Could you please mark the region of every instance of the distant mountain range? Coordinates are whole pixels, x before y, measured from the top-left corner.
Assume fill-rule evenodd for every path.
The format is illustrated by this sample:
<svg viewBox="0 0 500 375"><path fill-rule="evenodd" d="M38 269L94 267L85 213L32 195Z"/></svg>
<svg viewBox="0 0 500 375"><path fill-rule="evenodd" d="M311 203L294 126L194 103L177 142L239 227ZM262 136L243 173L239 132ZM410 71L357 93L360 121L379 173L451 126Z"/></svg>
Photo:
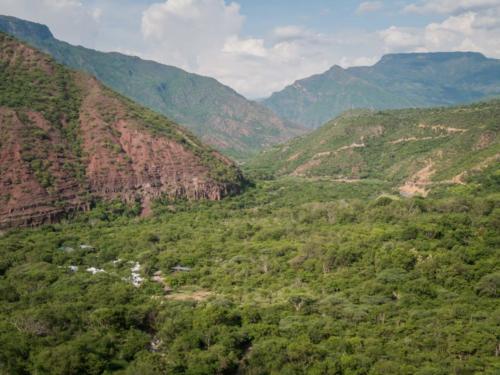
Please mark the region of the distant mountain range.
<svg viewBox="0 0 500 375"><path fill-rule="evenodd" d="M229 155L242 160L264 147L287 140L303 132L305 130L290 121L284 121L269 109L255 102L247 100L232 89L211 78L190 73L178 68L117 53L106 53L70 44L57 40L46 26L8 16L0 16L0 30L28 43L38 49L51 55L59 62L72 68L85 71L94 76L111 88L133 100L154 110L187 127L206 142Z"/></svg>
<svg viewBox="0 0 500 375"><path fill-rule="evenodd" d="M437 184L464 184L469 174L479 171L500 161L500 99L464 106L445 108L390 110L379 111L357 110L347 112L309 134L268 150L247 165L261 174L280 176L284 175L355 183L367 180L390 182L403 195L425 194Z"/></svg>
<svg viewBox="0 0 500 375"><path fill-rule="evenodd" d="M488 58L479 53L463 52L425 53L393 54L384 56L377 64L369 67L355 67L346 69L336 66L324 73L300 80L261 102L282 117L294 120L310 128L318 127L346 110L361 108L374 109L390 109L416 107L444 106L469 103L480 100L500 96L500 60Z"/></svg>
<svg viewBox="0 0 500 375"><path fill-rule="evenodd" d="M112 91L87 74L73 71L55 62L52 58L0 31L0 227L35 225L54 221L72 211L89 209L96 200L120 200L140 204L146 214L150 209L152 200L164 195L171 198L206 199L218 200L224 196L239 191L244 180L233 162L199 141L190 133L164 117L149 110Z"/></svg>

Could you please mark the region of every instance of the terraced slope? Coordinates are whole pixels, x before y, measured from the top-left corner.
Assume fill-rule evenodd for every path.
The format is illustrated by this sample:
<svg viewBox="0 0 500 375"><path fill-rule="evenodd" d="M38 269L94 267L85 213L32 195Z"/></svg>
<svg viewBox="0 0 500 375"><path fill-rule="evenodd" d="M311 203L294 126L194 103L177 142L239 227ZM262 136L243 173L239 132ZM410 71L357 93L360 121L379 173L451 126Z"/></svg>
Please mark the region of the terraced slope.
<svg viewBox="0 0 500 375"><path fill-rule="evenodd" d="M149 211L151 200L162 196L217 200L239 190L243 179L237 167L228 159L198 141L194 136L171 121L124 98L105 87L94 78L82 73L71 71L55 62L48 56L0 32L0 227L38 224L54 220L70 211L88 209L96 199L112 200L117 199L140 204L145 214Z"/></svg>
<svg viewBox="0 0 500 375"><path fill-rule="evenodd" d="M250 167L264 174L289 175L316 178L325 178L349 182L355 182L361 179L376 179L392 182L403 195L426 194L433 184L448 183L460 184L466 174L475 169L480 169L498 161L500 157L500 142L498 134L500 127L500 101L491 101L466 106L447 108L396 110L374 112L361 110L349 112L333 120L311 134L294 140L266 151L250 163Z"/></svg>

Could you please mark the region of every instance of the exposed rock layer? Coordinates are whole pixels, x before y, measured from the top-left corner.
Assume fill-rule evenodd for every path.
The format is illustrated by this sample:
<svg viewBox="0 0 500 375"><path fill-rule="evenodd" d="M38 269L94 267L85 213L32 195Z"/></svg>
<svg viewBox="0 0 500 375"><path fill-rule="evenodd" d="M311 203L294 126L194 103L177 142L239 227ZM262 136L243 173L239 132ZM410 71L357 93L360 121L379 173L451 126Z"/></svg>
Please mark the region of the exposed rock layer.
<svg viewBox="0 0 500 375"><path fill-rule="evenodd" d="M141 201L145 214L149 211L151 201L165 193L169 197L218 200L225 196L239 191L242 179L240 172L230 160L203 145L193 136L168 120L124 99L103 86L96 79L83 74L63 70L67 81L59 82L62 68L43 54L0 33L0 69L3 78L13 82L0 87L0 227L36 225L56 220L71 211L88 209L95 198L107 200L120 199L129 202ZM65 103L77 103L76 110L58 109L54 117L50 109L31 104L29 92L19 100L13 100L10 90L26 78L29 90L45 90L44 82L58 81L49 95L66 98Z"/></svg>

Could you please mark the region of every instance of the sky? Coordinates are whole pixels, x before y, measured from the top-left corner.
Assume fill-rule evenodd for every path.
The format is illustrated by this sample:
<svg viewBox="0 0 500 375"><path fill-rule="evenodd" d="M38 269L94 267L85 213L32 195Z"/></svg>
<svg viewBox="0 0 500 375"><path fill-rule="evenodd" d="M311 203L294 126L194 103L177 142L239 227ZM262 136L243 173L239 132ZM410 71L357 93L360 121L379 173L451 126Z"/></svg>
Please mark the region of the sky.
<svg viewBox="0 0 500 375"><path fill-rule="evenodd" d="M500 58L500 0L376 0L366 1L344 0L52 0L0 0L0 13L46 24L57 38L75 44L104 51L116 51L180 67L191 72L213 77L251 99L266 97L299 79L325 71L336 64L344 67L375 64L382 55L389 53L448 51L478 51L490 57Z"/></svg>

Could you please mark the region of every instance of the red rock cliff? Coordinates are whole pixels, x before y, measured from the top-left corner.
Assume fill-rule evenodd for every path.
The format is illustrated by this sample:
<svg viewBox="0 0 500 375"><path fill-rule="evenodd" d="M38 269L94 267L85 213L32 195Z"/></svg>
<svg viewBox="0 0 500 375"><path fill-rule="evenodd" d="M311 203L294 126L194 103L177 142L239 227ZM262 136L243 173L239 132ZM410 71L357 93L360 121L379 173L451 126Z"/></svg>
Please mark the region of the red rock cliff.
<svg viewBox="0 0 500 375"><path fill-rule="evenodd" d="M94 199L121 199L129 202L140 200L146 214L149 210L151 201L163 194L173 197L216 200L239 191L242 178L238 169L231 161L202 144L192 135L170 121L123 98L101 85L97 80L84 74L67 71L53 62L46 56L0 33L0 72L5 83L0 88L0 227L35 225L56 220L69 211L87 209ZM64 107L71 102L74 106L66 113ZM43 96L38 97L37 89L38 81ZM47 109L39 103L45 100L51 109ZM29 92L19 95L19 90L25 90L27 84Z"/></svg>

